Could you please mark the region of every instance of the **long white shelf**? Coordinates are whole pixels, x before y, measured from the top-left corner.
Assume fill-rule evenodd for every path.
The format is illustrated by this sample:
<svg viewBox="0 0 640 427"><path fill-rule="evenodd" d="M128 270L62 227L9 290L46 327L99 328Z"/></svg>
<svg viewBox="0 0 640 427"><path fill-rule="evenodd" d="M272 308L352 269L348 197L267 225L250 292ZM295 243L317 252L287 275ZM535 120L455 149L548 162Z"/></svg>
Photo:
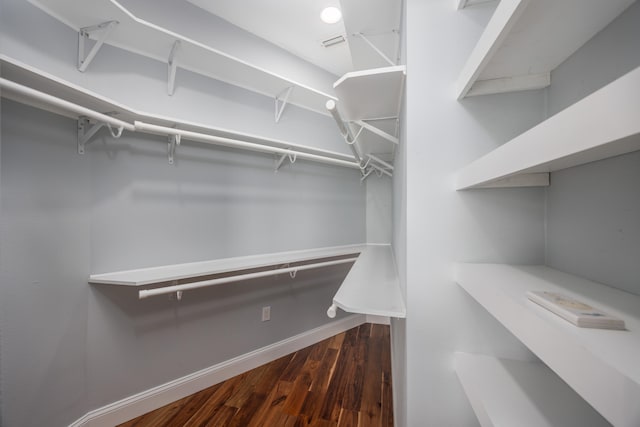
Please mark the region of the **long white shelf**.
<svg viewBox="0 0 640 427"><path fill-rule="evenodd" d="M274 98L281 94L290 87L294 87L288 99L290 103L327 115L324 105L327 99L336 99L333 95L255 65L205 44L141 19L115 0L30 0L30 2L77 31L81 28L114 20L119 22L104 42L166 63L175 42L180 41L178 60L178 68L189 70L213 78Z"/></svg>
<svg viewBox="0 0 640 427"><path fill-rule="evenodd" d="M603 427L611 425L544 364L537 362L530 362L495 358L490 356L457 352L454 357L455 370L479 422L482 427L516 426L521 427Z"/></svg>
<svg viewBox="0 0 640 427"><path fill-rule="evenodd" d="M640 149L640 84L640 67L630 72L538 125L473 162L460 171L457 176L457 190L479 187L504 186L532 186L543 185L548 181L535 174L546 173L635 151Z"/></svg>
<svg viewBox="0 0 640 427"><path fill-rule="evenodd" d="M10 57L0 54L0 76L20 84L74 103L99 112L108 113L121 120L131 123L135 121L141 121L161 126L177 128L188 131L203 133L224 138L238 139L248 142L324 156L343 161L354 162L352 155L302 145L282 140L255 135L223 128L212 127L199 123L186 121L172 117L162 116L134 109L117 101L69 82ZM78 117L65 110L55 108L47 104L41 104L31 99L18 96L8 91L3 91L1 96L74 119Z"/></svg>
<svg viewBox="0 0 640 427"><path fill-rule="evenodd" d="M640 297L623 291L564 273L544 266L514 266L498 264L456 264L456 282L522 342L550 368L613 425L620 427L637 427L640 423L640 338ZM628 330L619 331L579 328L528 300L525 293L530 290L541 290L561 292L624 319Z"/></svg>
<svg viewBox="0 0 640 427"><path fill-rule="evenodd" d="M333 304L347 312L401 318L406 317L406 309L401 291L395 263L390 245L376 245L370 244L365 247L347 275L333 299Z"/></svg>
<svg viewBox="0 0 640 427"><path fill-rule="evenodd" d="M181 264L169 265L147 268L89 275L88 282L94 284L102 284L137 287L152 284L169 282L192 278L265 267L313 260L361 253L365 249L366 245L349 245L343 246L257 255Z"/></svg>
<svg viewBox="0 0 640 427"><path fill-rule="evenodd" d="M458 100L467 96L536 89L550 85L551 72L585 43L605 27L635 1L633 0L584 1L580 0L501 0L477 44L471 53L458 79L456 93Z"/></svg>

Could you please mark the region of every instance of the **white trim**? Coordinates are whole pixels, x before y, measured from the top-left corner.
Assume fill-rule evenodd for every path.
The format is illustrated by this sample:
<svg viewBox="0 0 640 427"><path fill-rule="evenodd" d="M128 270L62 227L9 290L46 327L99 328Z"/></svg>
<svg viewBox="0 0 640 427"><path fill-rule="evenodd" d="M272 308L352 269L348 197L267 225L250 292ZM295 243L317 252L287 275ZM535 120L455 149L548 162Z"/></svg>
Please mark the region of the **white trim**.
<svg viewBox="0 0 640 427"><path fill-rule="evenodd" d="M333 336L369 321L370 316L360 315L352 315L321 326L218 364L115 402L89 412L68 427L110 427L127 421L228 379Z"/></svg>
<svg viewBox="0 0 640 427"><path fill-rule="evenodd" d="M367 314L366 317L366 323L369 323L383 325L390 325L390 317L386 316L373 315Z"/></svg>

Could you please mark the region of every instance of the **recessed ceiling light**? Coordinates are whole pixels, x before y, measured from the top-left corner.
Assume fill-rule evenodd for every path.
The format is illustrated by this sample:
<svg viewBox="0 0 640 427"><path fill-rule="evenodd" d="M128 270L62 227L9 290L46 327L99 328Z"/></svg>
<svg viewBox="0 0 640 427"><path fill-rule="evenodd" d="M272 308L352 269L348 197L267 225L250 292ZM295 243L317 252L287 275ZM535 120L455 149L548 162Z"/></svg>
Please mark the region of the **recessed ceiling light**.
<svg viewBox="0 0 640 427"><path fill-rule="evenodd" d="M336 23L340 21L342 16L340 9L336 7L327 7L321 11L321 15L320 15L323 22L330 24Z"/></svg>

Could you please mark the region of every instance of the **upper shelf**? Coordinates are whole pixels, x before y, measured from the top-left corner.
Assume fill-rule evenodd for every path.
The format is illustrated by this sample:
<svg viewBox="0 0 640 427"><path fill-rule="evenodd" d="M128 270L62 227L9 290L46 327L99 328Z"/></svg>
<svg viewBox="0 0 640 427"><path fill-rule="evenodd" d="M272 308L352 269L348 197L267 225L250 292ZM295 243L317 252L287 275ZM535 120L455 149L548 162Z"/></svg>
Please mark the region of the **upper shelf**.
<svg viewBox="0 0 640 427"><path fill-rule="evenodd" d="M124 286L140 286L174 281L243 270L259 268L273 265L286 264L324 258L334 257L361 253L365 247L364 245L348 245L344 246L258 255L222 259L207 261L172 265L91 275L88 282L95 284L104 284Z"/></svg>
<svg viewBox="0 0 640 427"><path fill-rule="evenodd" d="M327 99L337 99L332 95L250 63L200 42L181 35L139 18L115 0L29 0L43 10L76 30L109 21L119 22L104 42L166 63L176 40L181 42L177 59L178 67L185 69L274 98L279 96L289 88L293 87L287 102L327 115L324 105Z"/></svg>
<svg viewBox="0 0 640 427"><path fill-rule="evenodd" d="M361 71L349 72L334 83L334 88L340 101L339 106L345 120L349 121L364 120L373 120L383 118L398 118L406 73L405 65L400 65Z"/></svg>
<svg viewBox="0 0 640 427"><path fill-rule="evenodd" d="M605 27L636 0L585 1L581 0L501 0L481 37L468 59L458 79L456 93L458 100L468 96L543 88L550 84L550 73L587 41Z"/></svg>
<svg viewBox="0 0 640 427"><path fill-rule="evenodd" d="M454 364L456 372L481 426L486 427L512 426L525 427L605 427L611 425L582 399L565 383L547 367L543 363L503 359L482 355L463 353L455 353Z"/></svg>
<svg viewBox="0 0 640 427"><path fill-rule="evenodd" d="M538 125L473 162L460 171L457 176L457 190L477 187L508 186L518 185L522 186L543 185L548 181L534 174L546 173L634 151L640 150L640 87L640 67L627 74L555 115Z"/></svg>
<svg viewBox="0 0 640 427"><path fill-rule="evenodd" d="M297 144L282 140L264 137L223 128L211 127L201 123L189 122L170 117L157 115L133 109L114 100L88 90L4 55L0 54L0 76L20 84L88 108L94 111L108 113L121 120L132 123L137 120L167 127L176 127L184 130L209 134L225 138L238 139L248 142L324 156L339 160L350 162L354 160L352 155ZM75 119L77 116L66 111L49 105L40 104L31 99L23 98L8 91L3 91L2 96L11 98L17 101Z"/></svg>
<svg viewBox="0 0 640 427"><path fill-rule="evenodd" d="M640 367L637 362L640 351L640 297L617 289L580 278L543 266L514 266L495 264L457 264L456 269L456 280L468 293L612 424L621 427L634 427L640 425ZM579 328L542 307L528 300L526 293L531 290L559 292L584 302L615 316L624 319L628 330L620 331Z"/></svg>
<svg viewBox="0 0 640 427"><path fill-rule="evenodd" d="M392 251L390 245L374 245L370 244L365 247L347 275L333 300L334 305L348 312L384 316L402 318L406 317L406 310L400 287Z"/></svg>

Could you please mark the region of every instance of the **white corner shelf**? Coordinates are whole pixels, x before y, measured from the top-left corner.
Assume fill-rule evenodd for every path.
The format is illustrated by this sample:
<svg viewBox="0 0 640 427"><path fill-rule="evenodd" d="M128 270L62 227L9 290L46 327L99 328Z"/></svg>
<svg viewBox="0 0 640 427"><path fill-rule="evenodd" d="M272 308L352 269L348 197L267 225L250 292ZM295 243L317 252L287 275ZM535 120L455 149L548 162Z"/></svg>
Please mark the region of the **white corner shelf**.
<svg viewBox="0 0 640 427"><path fill-rule="evenodd" d="M458 172L456 185L458 190L473 188L511 186L529 186L548 185L547 173L635 151L640 149L640 84L640 68L637 68L618 79L473 162Z"/></svg>
<svg viewBox="0 0 640 427"><path fill-rule="evenodd" d="M162 283L218 274L277 265L308 261L316 259L329 258L361 253L366 245L348 245L344 246L265 254L206 261L162 266L90 275L88 281L92 284L101 284L136 287L153 284Z"/></svg>
<svg viewBox="0 0 640 427"><path fill-rule="evenodd" d="M637 427L640 423L640 367L640 297L623 291L574 276L543 266L513 266L501 264L457 264L455 270L457 283L606 419L614 425L620 427ZM527 299L526 292L530 290L542 290L560 292L585 302L625 320L627 330L619 331L579 328Z"/></svg>
<svg viewBox="0 0 640 427"><path fill-rule="evenodd" d="M213 127L203 124L150 113L134 109L117 101L69 82L10 57L0 54L0 76L17 83L85 107L98 112L108 112L118 119L128 122L141 121L160 126L175 127L184 130L233 139L240 139L247 142L266 145L272 147L288 149L350 162L355 162L352 155L302 145L282 140L255 135L224 128ZM71 118L78 119L73 113L14 94L9 91L2 91L1 96L29 105Z"/></svg>
<svg viewBox="0 0 640 427"><path fill-rule="evenodd" d="M390 245L383 245L368 244L361 253L344 280L340 288L333 299L333 304L347 312L399 318L406 318L406 310L401 291L395 263Z"/></svg>
<svg viewBox="0 0 640 427"><path fill-rule="evenodd" d="M345 120L349 121L377 119L381 118L398 117L407 67L402 65L375 69L351 72L347 73L334 83L334 88L338 97L340 110Z"/></svg>
<svg viewBox="0 0 640 427"><path fill-rule="evenodd" d="M342 120L361 130L356 142L361 155L366 159L369 154L375 155L385 161L389 162L393 161L396 146L399 142L397 137L398 123L406 75L406 66L399 65L347 73L334 83L334 89L339 99L338 106Z"/></svg>
<svg viewBox="0 0 640 427"><path fill-rule="evenodd" d="M29 0L37 7L77 31L81 28L115 20L119 22L111 32L105 43L131 51L166 63L175 42L180 41L180 45L177 63L178 67L271 97L276 98L290 87L294 87L288 99L289 103L326 115L325 102L329 99L337 100L333 95L255 65L205 44L141 19L115 0Z"/></svg>
<svg viewBox="0 0 640 427"><path fill-rule="evenodd" d="M516 426L521 427L603 427L611 425L543 363L494 358L496 357L459 352L454 355L454 368L479 422L482 427Z"/></svg>
<svg viewBox="0 0 640 427"><path fill-rule="evenodd" d="M457 83L456 96L460 99L469 96L544 88L550 84L550 74L554 69L631 5L635 0L584 1L580 0L501 0L488 24L462 70Z"/></svg>

